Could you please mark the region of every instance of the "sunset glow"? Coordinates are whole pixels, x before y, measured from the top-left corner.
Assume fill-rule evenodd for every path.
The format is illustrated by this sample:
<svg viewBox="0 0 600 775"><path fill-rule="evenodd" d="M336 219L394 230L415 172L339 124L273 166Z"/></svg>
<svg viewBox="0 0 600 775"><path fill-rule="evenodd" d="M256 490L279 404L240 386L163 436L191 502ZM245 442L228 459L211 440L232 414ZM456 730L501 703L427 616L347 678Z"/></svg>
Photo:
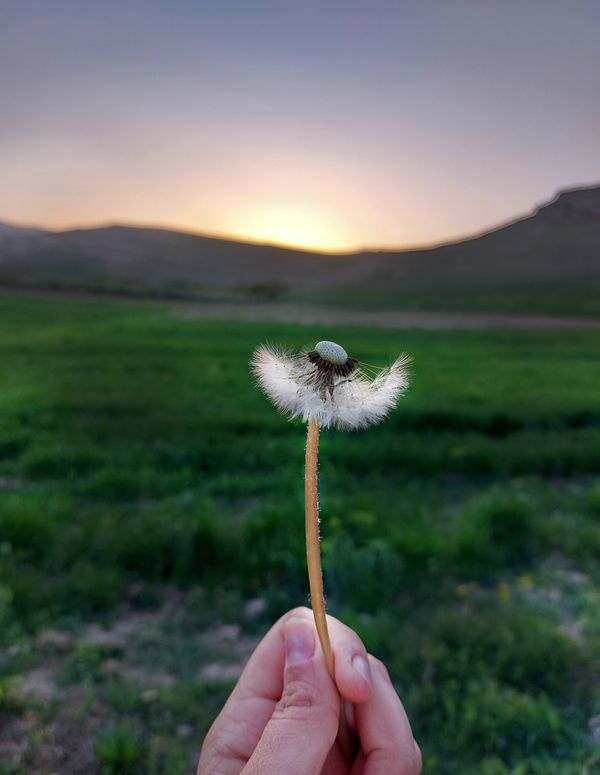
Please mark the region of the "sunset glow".
<svg viewBox="0 0 600 775"><path fill-rule="evenodd" d="M598 134L600 103L598 98L600 4L527 3L511 0L501 3L448 2L367 4L353 0L343 3L195 3L179 0L171 4L107 1L103 4L23 0L4 9L0 27L2 116L0 131L0 221L60 229L115 223L145 224L323 250L429 245L479 232L526 213L564 187L595 183L600 177Z"/></svg>
<svg viewBox="0 0 600 775"><path fill-rule="evenodd" d="M246 216L232 222L227 233L240 239L316 250L332 251L353 249L357 243L350 238L350 230L345 234L342 228L337 228L327 216L327 212L302 205L290 204L286 205L266 204L249 211Z"/></svg>

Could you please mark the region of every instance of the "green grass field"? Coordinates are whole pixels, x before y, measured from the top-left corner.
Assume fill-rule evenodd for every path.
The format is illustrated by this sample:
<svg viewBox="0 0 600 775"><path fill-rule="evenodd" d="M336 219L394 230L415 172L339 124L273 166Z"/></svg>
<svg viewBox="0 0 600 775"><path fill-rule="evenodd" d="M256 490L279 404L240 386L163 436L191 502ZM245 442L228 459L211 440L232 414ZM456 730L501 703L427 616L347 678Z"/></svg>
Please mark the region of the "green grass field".
<svg viewBox="0 0 600 775"><path fill-rule="evenodd" d="M441 312L474 313L491 313L525 315L557 315L600 318L600 280L592 277L585 281L572 281L508 284L504 286L441 287L421 288L367 288L294 291L284 294L282 298L307 303L321 303L351 309Z"/></svg>
<svg viewBox="0 0 600 775"><path fill-rule="evenodd" d="M385 424L361 434L323 433L320 470L325 583L330 611L358 630L370 650L387 662L424 753L425 772L435 775L570 775L594 771L595 744L588 721L600 713L600 362L598 333L433 332L299 327L272 323L236 324L179 320L164 305L3 296L0 305L0 773L47 773L58 769L52 751L67 751L60 772L157 773L190 773L202 736L231 687L237 667L275 616L308 600L303 543L303 427L285 422L253 385L247 366L253 347L266 340L300 348L325 337L340 341L360 360L383 365L403 349L414 357L413 384L398 409Z"/></svg>

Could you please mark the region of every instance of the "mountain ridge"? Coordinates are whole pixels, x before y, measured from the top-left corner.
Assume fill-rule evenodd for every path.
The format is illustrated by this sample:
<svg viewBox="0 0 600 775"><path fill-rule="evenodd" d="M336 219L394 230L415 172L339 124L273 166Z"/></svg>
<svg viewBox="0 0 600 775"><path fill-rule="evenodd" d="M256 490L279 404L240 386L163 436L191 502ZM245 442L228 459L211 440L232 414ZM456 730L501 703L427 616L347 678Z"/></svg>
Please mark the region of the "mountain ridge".
<svg viewBox="0 0 600 775"><path fill-rule="evenodd" d="M6 284L138 286L157 292L176 286L187 289L268 286L287 288L354 287L361 284L386 286L421 287L441 285L500 285L512 282L538 282L600 278L600 185L561 190L549 201L536 207L531 213L490 230L455 241L421 248L393 249L368 248L349 252L326 253L179 231L174 229L120 224L52 231L0 223L0 281Z"/></svg>

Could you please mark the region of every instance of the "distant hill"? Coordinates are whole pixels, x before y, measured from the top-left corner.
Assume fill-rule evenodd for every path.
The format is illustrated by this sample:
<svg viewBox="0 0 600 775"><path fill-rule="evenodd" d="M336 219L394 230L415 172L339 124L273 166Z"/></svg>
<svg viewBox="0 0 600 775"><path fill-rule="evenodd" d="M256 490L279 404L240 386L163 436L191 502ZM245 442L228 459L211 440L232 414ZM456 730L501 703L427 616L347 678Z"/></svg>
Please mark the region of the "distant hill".
<svg viewBox="0 0 600 775"><path fill-rule="evenodd" d="M402 288L469 287L495 287L523 283L577 282L600 279L600 186L564 191L530 215L489 232L449 244L419 250L372 250L332 255L227 240L156 228L143 228L119 225L59 232L0 225L0 283L53 288L59 287L191 295L210 289L264 290L368 287Z"/></svg>

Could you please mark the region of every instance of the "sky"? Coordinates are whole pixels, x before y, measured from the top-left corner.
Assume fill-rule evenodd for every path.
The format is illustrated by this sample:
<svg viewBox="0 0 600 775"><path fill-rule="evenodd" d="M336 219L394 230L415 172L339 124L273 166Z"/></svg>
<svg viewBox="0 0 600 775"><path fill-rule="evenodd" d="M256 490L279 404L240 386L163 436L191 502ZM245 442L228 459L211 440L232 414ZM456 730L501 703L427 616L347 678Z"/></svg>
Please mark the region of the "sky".
<svg viewBox="0 0 600 775"><path fill-rule="evenodd" d="M59 229L112 223L155 224L203 233L328 250L428 245L475 233L521 215L553 197L558 189L600 182L600 3L596 0L387 0L260 0L104 0L100 3L66 0L4 0L0 6L0 221Z"/></svg>

